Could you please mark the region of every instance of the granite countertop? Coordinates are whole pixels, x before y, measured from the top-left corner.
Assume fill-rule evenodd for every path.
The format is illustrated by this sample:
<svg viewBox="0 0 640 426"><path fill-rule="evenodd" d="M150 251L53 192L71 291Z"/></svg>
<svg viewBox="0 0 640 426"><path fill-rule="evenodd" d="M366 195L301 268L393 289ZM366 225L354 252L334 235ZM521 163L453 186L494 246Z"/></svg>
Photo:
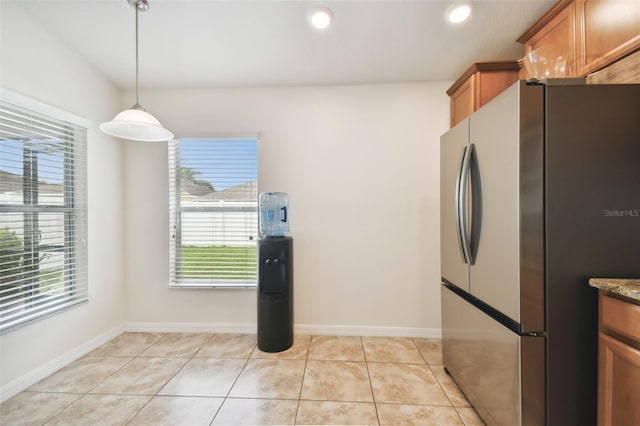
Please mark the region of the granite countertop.
<svg viewBox="0 0 640 426"><path fill-rule="evenodd" d="M589 281L589 285L598 289L608 291L611 293L627 297L635 300L640 301L640 279L620 279L598 278L591 278Z"/></svg>

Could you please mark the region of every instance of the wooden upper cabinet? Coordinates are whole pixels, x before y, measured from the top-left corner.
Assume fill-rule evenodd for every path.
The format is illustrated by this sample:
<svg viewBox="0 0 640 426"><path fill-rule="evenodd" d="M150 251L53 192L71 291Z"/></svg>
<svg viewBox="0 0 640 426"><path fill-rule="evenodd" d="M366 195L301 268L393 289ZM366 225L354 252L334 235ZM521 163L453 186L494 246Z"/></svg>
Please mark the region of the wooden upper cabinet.
<svg viewBox="0 0 640 426"><path fill-rule="evenodd" d="M500 61L496 62L487 62L475 63L468 69L461 76L446 92L450 97L450 123L451 127L458 123L485 104L518 80L520 66L517 61Z"/></svg>
<svg viewBox="0 0 640 426"><path fill-rule="evenodd" d="M602 69L640 49L640 0L560 0L529 29L517 41L525 44L525 54L534 49L545 48L549 56L556 56L566 52L568 58L565 77L585 77L594 72Z"/></svg>
<svg viewBox="0 0 640 426"><path fill-rule="evenodd" d="M452 127L459 122L470 115L475 109L474 78L470 77L463 82L455 91L448 90L447 93L450 97L450 126Z"/></svg>
<svg viewBox="0 0 640 426"><path fill-rule="evenodd" d="M579 75L576 57L577 38L576 19L576 7L573 1L561 1L557 3L534 24L530 29L517 39L518 42L525 44L525 55L533 50L540 49L545 49L545 55L550 58L556 58L562 55L567 58L564 76L556 75L552 77L575 77Z"/></svg>
<svg viewBox="0 0 640 426"><path fill-rule="evenodd" d="M582 60L580 74L585 76L610 64L640 48L640 1L636 0L580 0L575 2L578 19L577 23L582 35L578 46Z"/></svg>
<svg viewBox="0 0 640 426"><path fill-rule="evenodd" d="M585 77L588 84L613 83L640 83L640 0L559 0L523 34L516 40L525 45L525 55L533 50L544 49L546 58L556 58L561 55L567 56L563 76L551 73L550 77ZM451 97L451 123L452 127L475 111L517 80L531 77L516 61L475 63L453 85L446 93Z"/></svg>

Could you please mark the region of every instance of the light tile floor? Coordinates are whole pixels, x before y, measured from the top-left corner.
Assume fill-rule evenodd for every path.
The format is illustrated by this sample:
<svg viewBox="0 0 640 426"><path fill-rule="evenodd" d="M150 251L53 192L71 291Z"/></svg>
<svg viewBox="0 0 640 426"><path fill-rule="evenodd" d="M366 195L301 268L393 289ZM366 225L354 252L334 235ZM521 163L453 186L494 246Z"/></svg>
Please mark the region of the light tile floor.
<svg viewBox="0 0 640 426"><path fill-rule="evenodd" d="M124 333L116 338L44 379L0 406L0 424L5 425L260 425L475 425L483 424L464 396L443 369L440 340L435 339L296 335L292 348L281 353L265 353L256 348L256 336L249 334Z"/></svg>

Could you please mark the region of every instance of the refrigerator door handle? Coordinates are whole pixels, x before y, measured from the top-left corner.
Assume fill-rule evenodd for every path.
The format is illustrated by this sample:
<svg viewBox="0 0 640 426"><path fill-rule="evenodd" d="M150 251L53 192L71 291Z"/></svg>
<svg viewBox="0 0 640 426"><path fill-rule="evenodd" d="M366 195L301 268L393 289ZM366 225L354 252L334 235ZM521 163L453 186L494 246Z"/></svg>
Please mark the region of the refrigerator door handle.
<svg viewBox="0 0 640 426"><path fill-rule="evenodd" d="M474 262L472 254L470 242L470 237L468 234L468 205L469 195L468 197L470 167L474 149L474 144L470 144L465 150L461 169L460 180L459 202L458 205L459 227L461 234L460 240L462 244L463 253L467 263L473 266Z"/></svg>
<svg viewBox="0 0 640 426"><path fill-rule="evenodd" d="M475 252L472 241L474 237L479 237L480 226L481 222L481 195L479 173L475 148L475 144L470 143L468 150L468 158L464 178L465 186L463 192L465 192L464 204L465 202L463 221L463 228L465 232L465 240L468 262L471 266L475 264ZM466 197L466 191L470 184L471 188L471 197ZM469 210L465 205L471 198L471 209ZM469 213L471 213L469 220L467 217Z"/></svg>
<svg viewBox="0 0 640 426"><path fill-rule="evenodd" d="M463 151L461 159L456 182L455 195L456 226L458 243L462 259L462 260L466 265L467 261L466 254L464 248L462 227L461 204L461 191L462 179L461 177L464 166L464 162L467 154L467 146L463 147Z"/></svg>
<svg viewBox="0 0 640 426"><path fill-rule="evenodd" d="M470 264L470 250L468 238L466 222L467 224L467 197L468 177L472 146L464 148L459 172L456 184L456 217L458 241L463 262L469 264Z"/></svg>

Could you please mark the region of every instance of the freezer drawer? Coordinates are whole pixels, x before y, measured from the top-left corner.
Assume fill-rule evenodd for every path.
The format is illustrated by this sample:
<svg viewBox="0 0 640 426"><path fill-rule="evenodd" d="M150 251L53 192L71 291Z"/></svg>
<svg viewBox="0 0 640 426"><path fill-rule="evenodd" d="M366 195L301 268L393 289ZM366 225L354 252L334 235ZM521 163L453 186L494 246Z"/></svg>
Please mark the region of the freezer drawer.
<svg viewBox="0 0 640 426"><path fill-rule="evenodd" d="M545 338L541 336L520 336L462 297L443 285L442 294L443 359L445 366L475 408L488 425L507 425L537 426L546 424L546 385Z"/></svg>
<svg viewBox="0 0 640 426"><path fill-rule="evenodd" d="M444 365L487 425L503 425L508 426L521 425L520 341L520 337L494 320L442 285L443 357Z"/></svg>

